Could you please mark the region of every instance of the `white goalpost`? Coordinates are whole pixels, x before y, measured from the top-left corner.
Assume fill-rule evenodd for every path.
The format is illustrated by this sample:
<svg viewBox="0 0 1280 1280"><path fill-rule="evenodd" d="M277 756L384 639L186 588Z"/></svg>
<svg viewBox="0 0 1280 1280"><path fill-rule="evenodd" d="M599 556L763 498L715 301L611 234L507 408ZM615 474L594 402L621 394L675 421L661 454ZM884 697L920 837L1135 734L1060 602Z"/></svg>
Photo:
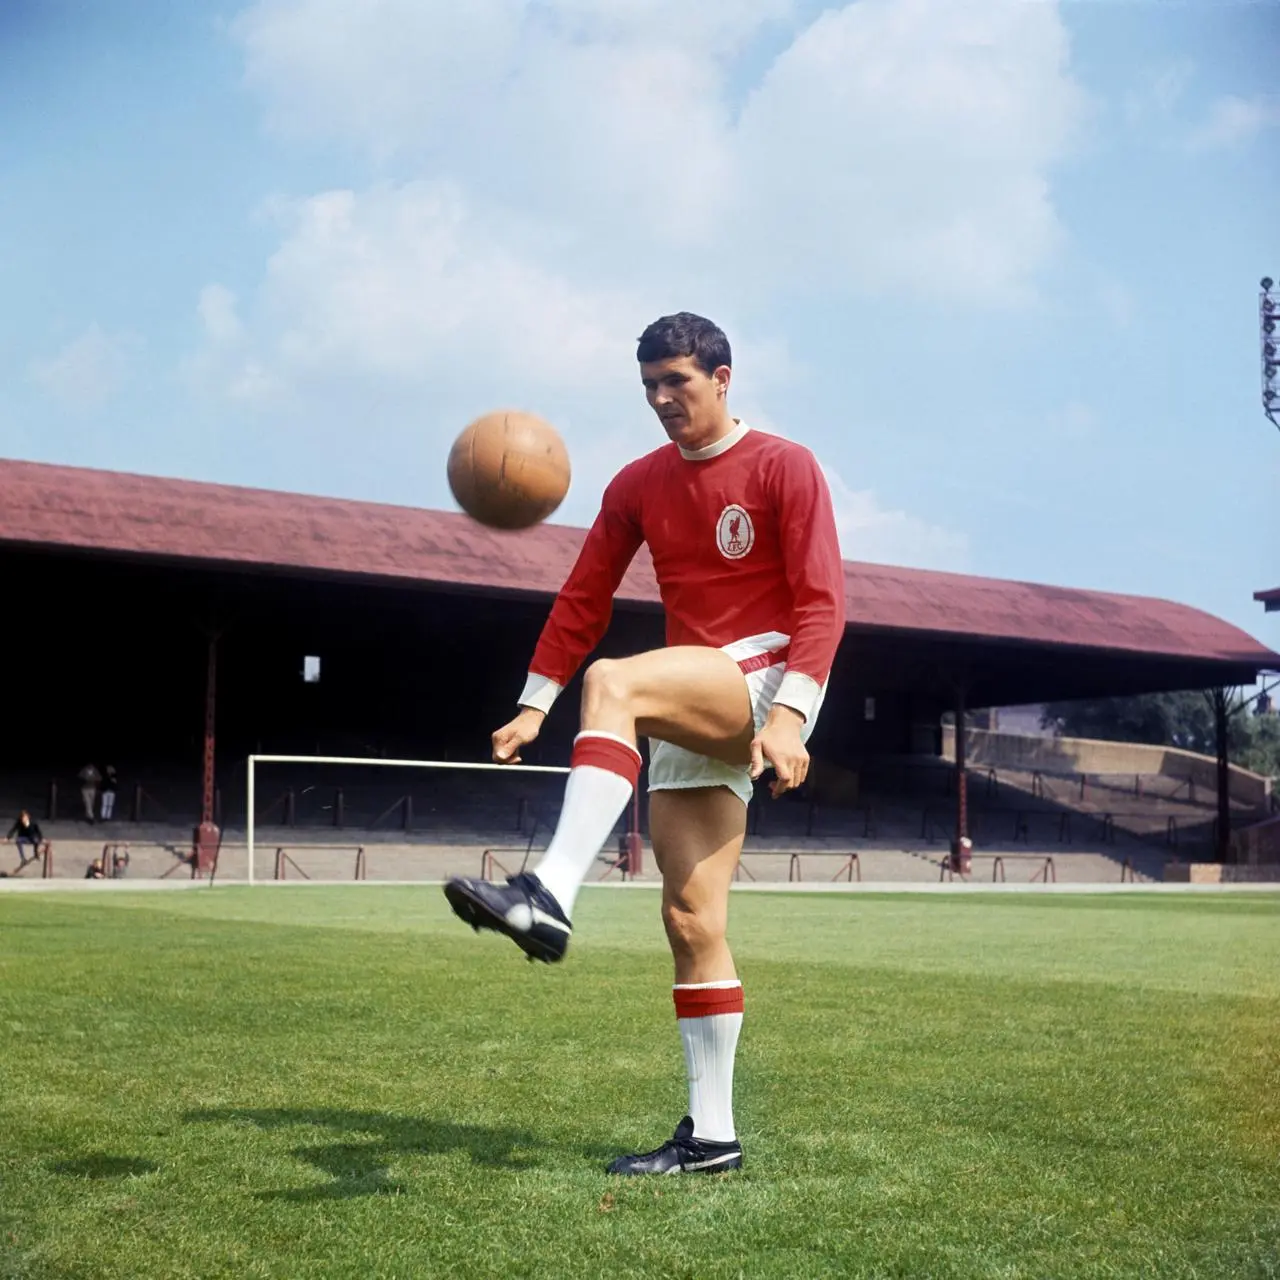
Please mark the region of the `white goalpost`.
<svg viewBox="0 0 1280 1280"><path fill-rule="evenodd" d="M568 766L502 765L490 762L469 762L304 755L250 754L247 760L247 802L246 809L247 883L255 884L256 808L256 770L259 765L289 765L388 768L423 770L479 772L493 771L504 775L521 774L568 775Z"/></svg>

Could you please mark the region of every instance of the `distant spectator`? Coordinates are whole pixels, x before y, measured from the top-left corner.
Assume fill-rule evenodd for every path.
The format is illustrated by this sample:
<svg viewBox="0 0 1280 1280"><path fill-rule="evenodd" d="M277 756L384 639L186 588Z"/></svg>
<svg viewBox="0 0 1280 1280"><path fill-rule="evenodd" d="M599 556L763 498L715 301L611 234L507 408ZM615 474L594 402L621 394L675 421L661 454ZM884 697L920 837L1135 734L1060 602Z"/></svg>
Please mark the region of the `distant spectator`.
<svg viewBox="0 0 1280 1280"><path fill-rule="evenodd" d="M125 878L129 862L129 854L127 849L120 848L113 851L111 861L111 878Z"/></svg>
<svg viewBox="0 0 1280 1280"><path fill-rule="evenodd" d="M103 821L109 821L113 819L114 806L118 785L118 775L113 765L105 765L100 797L100 815Z"/></svg>
<svg viewBox="0 0 1280 1280"><path fill-rule="evenodd" d="M81 785L81 793L84 805L86 820L91 824L95 822L96 804L98 789L102 779L99 771L94 764L89 763L79 772L78 779Z"/></svg>
<svg viewBox="0 0 1280 1280"><path fill-rule="evenodd" d="M6 838L15 841L20 859L20 864L24 865L29 860L34 861L38 858L43 837L39 824L24 809L11 827ZM30 860L26 856L24 850L25 845L30 845L32 851Z"/></svg>
<svg viewBox="0 0 1280 1280"><path fill-rule="evenodd" d="M97 857L89 866L86 871L84 879L101 879L105 878L105 874L102 859Z"/></svg>

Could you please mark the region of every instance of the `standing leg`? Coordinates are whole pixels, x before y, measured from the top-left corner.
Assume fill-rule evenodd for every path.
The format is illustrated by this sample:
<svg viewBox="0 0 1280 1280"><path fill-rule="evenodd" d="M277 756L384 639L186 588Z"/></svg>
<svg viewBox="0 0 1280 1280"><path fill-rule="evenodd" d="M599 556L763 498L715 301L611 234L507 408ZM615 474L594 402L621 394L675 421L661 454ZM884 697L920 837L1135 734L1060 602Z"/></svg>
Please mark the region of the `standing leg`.
<svg viewBox="0 0 1280 1280"><path fill-rule="evenodd" d="M743 1019L743 994L726 938L729 894L745 836L747 810L740 797L723 786L654 791L650 797L650 829L656 858L663 877L662 916L674 962L674 1000L688 1078L689 1112L671 1140L653 1152L620 1158L610 1166L610 1172L633 1175L704 1171L715 1172L741 1167L742 1157L733 1119L733 1082L737 1043Z"/></svg>
<svg viewBox="0 0 1280 1280"><path fill-rule="evenodd" d="M663 887L662 910L664 926L673 956L675 983L683 985L732 980L738 978L727 940L728 900L746 834L746 809L741 800L724 786L654 791L650 796L650 832Z"/></svg>
<svg viewBox="0 0 1280 1280"><path fill-rule="evenodd" d="M656 859L663 876L663 921L674 960L674 997L689 1079L689 1109L695 1138L724 1143L735 1141L732 1100L736 1048L743 1017L743 995L727 940L729 892L745 838L746 811L740 799L725 788L658 791L651 796L650 825Z"/></svg>

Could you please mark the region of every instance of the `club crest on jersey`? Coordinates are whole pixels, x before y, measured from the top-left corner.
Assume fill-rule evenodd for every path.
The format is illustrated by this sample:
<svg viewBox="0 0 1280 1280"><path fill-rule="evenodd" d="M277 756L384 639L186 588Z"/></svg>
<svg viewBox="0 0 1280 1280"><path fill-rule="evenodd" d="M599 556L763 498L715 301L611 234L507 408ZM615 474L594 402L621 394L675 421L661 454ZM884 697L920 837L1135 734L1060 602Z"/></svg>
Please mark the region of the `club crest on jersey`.
<svg viewBox="0 0 1280 1280"><path fill-rule="evenodd" d="M749 553L754 543L755 532L750 516L742 506L732 504L725 507L719 518L717 526L717 542L718 548L724 557L731 560L740 559Z"/></svg>

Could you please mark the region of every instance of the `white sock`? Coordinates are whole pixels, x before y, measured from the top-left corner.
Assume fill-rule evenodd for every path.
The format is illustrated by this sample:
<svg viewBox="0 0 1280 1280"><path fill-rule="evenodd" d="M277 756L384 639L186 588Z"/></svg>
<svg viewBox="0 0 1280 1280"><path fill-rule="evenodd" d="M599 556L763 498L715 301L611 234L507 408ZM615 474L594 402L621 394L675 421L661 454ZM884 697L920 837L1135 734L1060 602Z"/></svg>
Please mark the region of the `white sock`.
<svg viewBox="0 0 1280 1280"><path fill-rule="evenodd" d="M689 1114L693 1122L694 1137L714 1142L732 1142L736 1136L733 1115L733 1078L737 1044L743 1020L743 999L741 982L737 979L712 983L676 985L673 992L689 1081Z"/></svg>
<svg viewBox="0 0 1280 1280"><path fill-rule="evenodd" d="M634 746L612 735L585 731L576 737L561 815L553 837L541 860L532 870L558 903L566 916L570 918L579 889L632 796L643 760Z"/></svg>

